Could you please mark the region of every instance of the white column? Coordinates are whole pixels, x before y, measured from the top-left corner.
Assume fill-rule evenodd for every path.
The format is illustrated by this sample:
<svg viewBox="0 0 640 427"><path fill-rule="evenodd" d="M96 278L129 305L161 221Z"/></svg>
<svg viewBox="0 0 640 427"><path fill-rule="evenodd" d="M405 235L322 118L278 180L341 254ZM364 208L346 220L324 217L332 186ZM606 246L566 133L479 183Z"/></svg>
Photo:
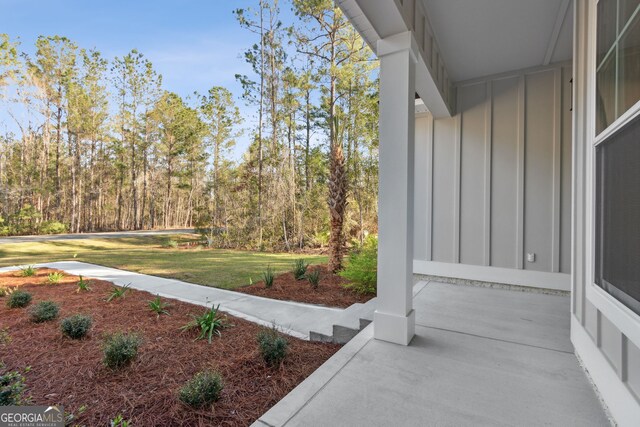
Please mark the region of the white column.
<svg viewBox="0 0 640 427"><path fill-rule="evenodd" d="M415 332L415 314L412 307L413 267L414 161L415 105L415 68L417 47L411 33L406 32L378 41L377 52L380 62L379 169L379 203L378 220L379 226L377 308L374 317L374 337L378 339L407 346Z"/></svg>

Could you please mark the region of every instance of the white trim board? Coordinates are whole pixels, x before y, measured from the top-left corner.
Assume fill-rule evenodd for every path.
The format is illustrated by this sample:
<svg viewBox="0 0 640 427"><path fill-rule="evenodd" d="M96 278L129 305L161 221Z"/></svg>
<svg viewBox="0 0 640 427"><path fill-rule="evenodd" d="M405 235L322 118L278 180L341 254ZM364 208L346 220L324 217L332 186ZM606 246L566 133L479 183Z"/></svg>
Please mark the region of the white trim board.
<svg viewBox="0 0 640 427"><path fill-rule="evenodd" d="M595 284L586 284L586 298L610 321L615 325L617 329L627 337L631 342L640 348L640 316L631 310L614 297Z"/></svg>
<svg viewBox="0 0 640 427"><path fill-rule="evenodd" d="M576 352L584 368L588 373L596 387L601 398L607 405L606 410L619 426L635 426L640 418L640 406L626 385L620 379L603 354L596 346L577 318L572 314L571 319L571 340Z"/></svg>
<svg viewBox="0 0 640 427"><path fill-rule="evenodd" d="M527 270L522 270L506 268L440 262L434 261L414 260L414 273L437 276L504 284L566 291L570 291L570 275L563 273L555 273Z"/></svg>

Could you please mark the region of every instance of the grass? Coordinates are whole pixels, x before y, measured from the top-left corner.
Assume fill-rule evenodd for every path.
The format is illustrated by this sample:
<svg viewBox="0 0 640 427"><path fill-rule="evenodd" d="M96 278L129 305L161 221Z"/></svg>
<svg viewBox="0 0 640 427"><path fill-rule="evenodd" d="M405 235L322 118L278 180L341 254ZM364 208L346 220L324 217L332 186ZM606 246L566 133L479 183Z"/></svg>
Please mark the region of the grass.
<svg viewBox="0 0 640 427"><path fill-rule="evenodd" d="M115 239L65 240L0 244L0 267L72 260L97 264L147 274L176 279L203 285L231 289L261 280L262 274L269 265L275 273L283 273L291 270L292 263L297 259L304 259L309 265L327 262L327 256L211 249L197 250L186 250L174 248L160 248L166 238L162 236L137 236ZM193 240L192 236L171 236L180 243Z"/></svg>

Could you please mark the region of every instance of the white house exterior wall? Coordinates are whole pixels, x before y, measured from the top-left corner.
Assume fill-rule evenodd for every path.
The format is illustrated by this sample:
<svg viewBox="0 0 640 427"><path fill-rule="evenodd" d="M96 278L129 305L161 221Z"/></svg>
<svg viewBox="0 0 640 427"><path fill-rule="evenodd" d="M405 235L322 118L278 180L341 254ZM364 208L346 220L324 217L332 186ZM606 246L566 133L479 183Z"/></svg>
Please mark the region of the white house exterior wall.
<svg viewBox="0 0 640 427"><path fill-rule="evenodd" d="M416 196L415 214L416 230L414 271L420 273L569 290L571 218L571 105L570 92L571 64L559 64L541 68L516 71L456 85L458 113L450 119L433 119L429 114L421 115L416 122ZM535 253L535 262L527 262L527 253Z"/></svg>

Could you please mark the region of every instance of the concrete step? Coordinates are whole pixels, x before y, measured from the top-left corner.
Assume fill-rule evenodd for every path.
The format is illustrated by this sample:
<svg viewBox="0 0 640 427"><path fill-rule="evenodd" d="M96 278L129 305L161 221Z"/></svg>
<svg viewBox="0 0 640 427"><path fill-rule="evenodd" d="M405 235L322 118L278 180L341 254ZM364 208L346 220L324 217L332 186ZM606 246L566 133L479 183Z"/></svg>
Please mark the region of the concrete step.
<svg viewBox="0 0 640 427"><path fill-rule="evenodd" d="M335 318L332 325L326 325L317 327L309 333L310 340L315 341L328 342L342 344L346 343L372 322L377 305L377 298L374 298L363 304L359 303L351 305ZM414 285L413 290L414 297L426 287L428 283L427 281L420 281Z"/></svg>
<svg viewBox="0 0 640 427"><path fill-rule="evenodd" d="M309 332L310 340L314 341L329 342L341 344L345 344L353 338L373 320L373 315L376 305L375 298L364 304L358 303L352 305L346 309L335 320L332 326L319 327Z"/></svg>

